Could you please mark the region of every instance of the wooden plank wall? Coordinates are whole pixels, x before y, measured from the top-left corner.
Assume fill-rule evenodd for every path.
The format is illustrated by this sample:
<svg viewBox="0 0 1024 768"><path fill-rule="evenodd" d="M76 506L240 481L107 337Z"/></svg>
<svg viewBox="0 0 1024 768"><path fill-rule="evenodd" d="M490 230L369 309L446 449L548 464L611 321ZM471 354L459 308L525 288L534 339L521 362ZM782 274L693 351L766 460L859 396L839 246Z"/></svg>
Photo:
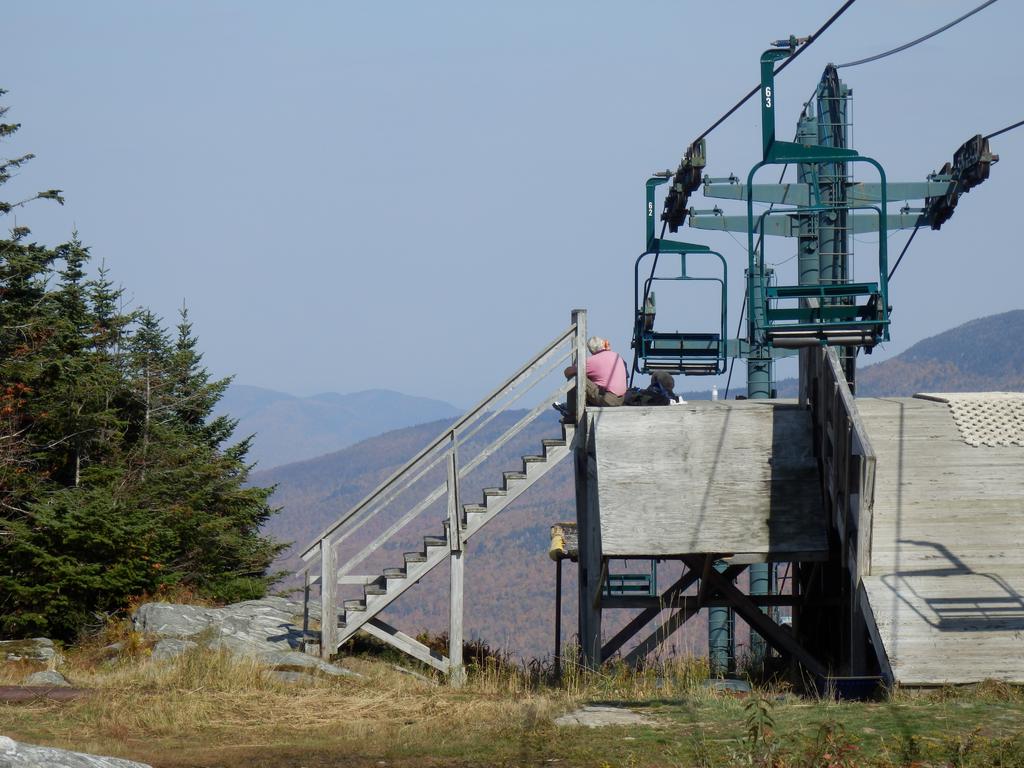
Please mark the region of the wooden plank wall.
<svg viewBox="0 0 1024 768"><path fill-rule="evenodd" d="M596 460L596 495L600 519L602 552L605 557L681 555L699 553L746 553L779 560L823 557L827 550L825 524L821 511L820 486L808 412L793 402L765 401L698 401L676 406L590 409Z"/></svg>

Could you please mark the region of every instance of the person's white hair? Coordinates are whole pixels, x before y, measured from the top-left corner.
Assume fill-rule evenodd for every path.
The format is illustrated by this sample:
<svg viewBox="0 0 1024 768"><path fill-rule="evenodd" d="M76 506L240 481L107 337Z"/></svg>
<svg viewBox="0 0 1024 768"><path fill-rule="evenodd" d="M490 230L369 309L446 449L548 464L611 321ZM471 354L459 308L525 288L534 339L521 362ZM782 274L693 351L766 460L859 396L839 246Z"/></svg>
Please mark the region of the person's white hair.
<svg viewBox="0 0 1024 768"><path fill-rule="evenodd" d="M587 341L587 348L591 354L595 354L609 348L608 342L603 338L596 336L592 336Z"/></svg>

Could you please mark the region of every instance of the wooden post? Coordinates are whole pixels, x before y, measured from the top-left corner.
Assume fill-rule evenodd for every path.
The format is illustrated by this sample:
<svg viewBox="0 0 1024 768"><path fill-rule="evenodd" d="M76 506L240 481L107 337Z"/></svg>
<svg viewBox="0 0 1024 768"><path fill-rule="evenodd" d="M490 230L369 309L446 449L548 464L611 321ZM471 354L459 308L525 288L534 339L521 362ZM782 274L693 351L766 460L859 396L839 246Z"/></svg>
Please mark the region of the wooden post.
<svg viewBox="0 0 1024 768"><path fill-rule="evenodd" d="M601 611L598 603L601 566L599 524L596 512L596 500L590 497L589 466L586 402L587 327L585 310L578 309L572 311L572 321L575 327L573 361L576 369L575 386L576 426L574 460L579 560L579 637L583 662L590 667L600 665L601 643Z"/></svg>
<svg viewBox="0 0 1024 768"><path fill-rule="evenodd" d="M303 620L301 645L303 654L307 651L307 647L309 636L309 611L310 589L310 575L308 570L306 570L304 576L303 603Z"/></svg>
<svg viewBox="0 0 1024 768"><path fill-rule="evenodd" d="M556 574L555 617L554 640L554 676L557 683L561 678L561 620L562 598L562 557L556 558Z"/></svg>
<svg viewBox="0 0 1024 768"><path fill-rule="evenodd" d="M338 625L338 615L336 606L337 572L333 542L329 536L320 541L321 577L320 581L321 595L321 624L320 655L328 662L337 648L336 642Z"/></svg>
<svg viewBox="0 0 1024 768"><path fill-rule="evenodd" d="M448 540L450 551L450 605L449 638L449 682L454 687L461 687L465 680L465 670L463 664L463 629L464 573L463 546L461 532L457 446L456 434L453 429L451 436L451 443L448 455L448 475L447 479L448 501Z"/></svg>

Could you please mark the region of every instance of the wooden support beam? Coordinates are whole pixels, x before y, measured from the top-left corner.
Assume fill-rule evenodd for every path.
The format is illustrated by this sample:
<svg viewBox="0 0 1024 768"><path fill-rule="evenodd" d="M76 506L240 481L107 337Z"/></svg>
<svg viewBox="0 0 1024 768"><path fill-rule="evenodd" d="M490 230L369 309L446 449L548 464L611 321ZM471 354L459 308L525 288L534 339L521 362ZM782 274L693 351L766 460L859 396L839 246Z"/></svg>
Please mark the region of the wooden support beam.
<svg viewBox="0 0 1024 768"><path fill-rule="evenodd" d="M698 571L689 568L675 583L668 588L658 598L644 598L657 601L657 603L646 607L642 612L632 619L611 639L602 647L601 662L606 661L617 652L648 623L655 618L664 609L670 609L682 607L679 602L682 592L691 587L698 579ZM734 579L744 570L746 566L736 565L728 568L724 573L726 578ZM606 607L618 607L614 605L606 605L611 598L605 598Z"/></svg>
<svg viewBox="0 0 1024 768"><path fill-rule="evenodd" d="M369 620L363 625L362 629L375 637L418 660L431 666L445 674L449 673L449 660L418 641L376 617Z"/></svg>
<svg viewBox="0 0 1024 768"><path fill-rule="evenodd" d="M454 687L461 687L465 681L465 670L463 664L463 609L464 551L451 551L450 560L450 618L449 641L449 682Z"/></svg>
<svg viewBox="0 0 1024 768"><path fill-rule="evenodd" d="M456 435L453 430L451 437L452 442L448 458L448 522L447 533L450 552L450 605L449 638L449 682L454 687L461 687L465 681L465 670L463 665L464 567L464 552L462 539L459 488L458 457Z"/></svg>
<svg viewBox="0 0 1024 768"><path fill-rule="evenodd" d="M596 466L590 455L591 438L586 407L587 314L585 310L577 309L572 311L573 335L573 364L575 368L575 413L574 470L579 556L578 582L579 638L584 665L595 666L601 662L601 610L598 603L602 586L600 576L602 562L599 513L596 495L588 491L596 477Z"/></svg>
<svg viewBox="0 0 1024 768"><path fill-rule="evenodd" d="M673 613L669 617L661 626L642 641L628 654L625 660L628 665L637 666L649 653L660 645L686 622L701 610L701 606L698 600L690 598L683 607Z"/></svg>
<svg viewBox="0 0 1024 768"><path fill-rule="evenodd" d="M645 606L643 611L631 620L612 638L601 649L601 661L604 662L612 656L644 626L658 615L664 606L672 604L672 600L679 594L691 586L697 579L696 573L688 569L679 579L657 598L649 598L658 601L656 605ZM612 598L604 598L606 602Z"/></svg>
<svg viewBox="0 0 1024 768"><path fill-rule="evenodd" d="M660 597L641 596L635 597L621 596L623 597L605 597L602 601L602 607L606 609L640 609L658 611L682 606L685 601L698 602L698 598L694 596L680 597L671 602L666 602ZM799 604L800 599L792 595L755 595L749 597L752 603L762 608L771 607L791 607ZM726 599L712 594L700 601L700 607L728 607L732 604Z"/></svg>
<svg viewBox="0 0 1024 768"><path fill-rule="evenodd" d="M321 632L320 653L322 658L328 662L337 649L338 615L336 604L336 588L337 584L336 575L336 555L332 541L329 537L321 540L320 545L321 577L320 581L321 601Z"/></svg>
<svg viewBox="0 0 1024 768"><path fill-rule="evenodd" d="M709 576L713 568L714 556L710 553L705 555L700 569L701 575L697 598L698 603L702 602L706 599L709 583ZM694 561L696 563L696 555Z"/></svg>
<svg viewBox="0 0 1024 768"><path fill-rule="evenodd" d="M309 635L309 611L310 589L310 575L308 571L304 574L303 605L303 617L302 640L302 651L306 652Z"/></svg>
<svg viewBox="0 0 1024 768"><path fill-rule="evenodd" d="M708 577L712 586L726 598L737 613L770 644L777 650L790 655L812 673L823 677L827 675L827 669L805 650L792 635L784 630L766 614L761 611L756 605L723 575L712 569ZM703 562L699 556L687 556L682 559L690 567L703 567Z"/></svg>

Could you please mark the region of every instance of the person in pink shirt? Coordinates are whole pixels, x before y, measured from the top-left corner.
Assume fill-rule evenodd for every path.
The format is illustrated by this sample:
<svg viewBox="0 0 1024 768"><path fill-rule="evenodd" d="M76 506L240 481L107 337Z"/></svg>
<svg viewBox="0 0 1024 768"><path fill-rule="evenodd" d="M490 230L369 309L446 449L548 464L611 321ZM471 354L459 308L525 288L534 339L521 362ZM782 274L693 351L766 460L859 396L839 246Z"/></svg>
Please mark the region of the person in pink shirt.
<svg viewBox="0 0 1024 768"><path fill-rule="evenodd" d="M611 407L623 405L627 384L627 371L625 361L611 349L608 340L594 336L588 339L587 346L590 353L586 366L586 404L590 406ZM565 406L555 404L556 409L563 413L566 421L575 421L575 405L576 391L574 386L567 394L567 402ZM564 372L567 379L575 377L577 372L575 366L568 366Z"/></svg>

